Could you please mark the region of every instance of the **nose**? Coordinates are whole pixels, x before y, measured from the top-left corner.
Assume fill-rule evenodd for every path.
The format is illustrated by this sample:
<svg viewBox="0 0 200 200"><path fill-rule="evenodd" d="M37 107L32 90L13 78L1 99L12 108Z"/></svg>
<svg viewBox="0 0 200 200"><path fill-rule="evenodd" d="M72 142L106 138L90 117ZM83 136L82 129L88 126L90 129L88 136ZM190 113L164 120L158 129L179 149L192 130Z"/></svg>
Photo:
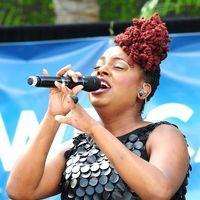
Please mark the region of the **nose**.
<svg viewBox="0 0 200 200"><path fill-rule="evenodd" d="M99 67L97 71L97 75L101 76L104 75L109 76L110 74L110 72L107 66L105 65L100 67Z"/></svg>

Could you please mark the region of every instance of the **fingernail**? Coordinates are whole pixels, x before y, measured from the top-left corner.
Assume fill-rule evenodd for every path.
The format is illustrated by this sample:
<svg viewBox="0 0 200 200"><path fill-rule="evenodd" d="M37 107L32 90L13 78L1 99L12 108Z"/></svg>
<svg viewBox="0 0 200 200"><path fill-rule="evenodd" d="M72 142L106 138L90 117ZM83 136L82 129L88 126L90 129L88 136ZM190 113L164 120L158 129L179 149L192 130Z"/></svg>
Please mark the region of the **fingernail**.
<svg viewBox="0 0 200 200"><path fill-rule="evenodd" d="M60 115L56 115L55 118L56 122L57 121L61 120L62 116Z"/></svg>
<svg viewBox="0 0 200 200"><path fill-rule="evenodd" d="M76 77L73 78L74 82L78 82L78 78Z"/></svg>
<svg viewBox="0 0 200 200"><path fill-rule="evenodd" d="M67 67L71 68L72 66L73 65L69 64L65 67Z"/></svg>

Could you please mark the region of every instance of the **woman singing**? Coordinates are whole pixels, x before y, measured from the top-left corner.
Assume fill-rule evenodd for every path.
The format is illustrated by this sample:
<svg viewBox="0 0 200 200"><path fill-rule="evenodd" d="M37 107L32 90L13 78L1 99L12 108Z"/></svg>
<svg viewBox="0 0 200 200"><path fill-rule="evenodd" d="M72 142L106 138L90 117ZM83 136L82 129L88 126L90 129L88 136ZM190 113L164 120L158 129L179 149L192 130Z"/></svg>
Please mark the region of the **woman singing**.
<svg viewBox="0 0 200 200"><path fill-rule="evenodd" d="M30 140L26 149L18 159L10 174L7 185L7 193L11 199L32 200L46 198L61 193L61 199L116 199L129 200L133 199L156 200L181 200L185 199L187 180L189 173L189 158L186 142L183 135L176 126L164 121L153 123L143 120L141 114L146 101L150 100L159 85L160 71L160 63L167 57L168 45L170 41L166 27L156 13L149 19L134 19L133 24L115 38L116 45L106 50L96 63L92 75L98 77L101 81L101 89L89 93L89 98L91 103L101 119L100 123L92 118L77 101L76 94L82 89L80 85L70 89L59 82L55 82L56 88L51 88L48 107L47 111L34 138ZM72 145L63 144L58 153L52 158L47 157L48 153L57 131L61 123L68 124L79 130L83 133L74 138ZM83 75L79 72L73 72L68 65L57 72L57 77L68 76L75 82ZM49 75L45 69L43 75Z"/></svg>

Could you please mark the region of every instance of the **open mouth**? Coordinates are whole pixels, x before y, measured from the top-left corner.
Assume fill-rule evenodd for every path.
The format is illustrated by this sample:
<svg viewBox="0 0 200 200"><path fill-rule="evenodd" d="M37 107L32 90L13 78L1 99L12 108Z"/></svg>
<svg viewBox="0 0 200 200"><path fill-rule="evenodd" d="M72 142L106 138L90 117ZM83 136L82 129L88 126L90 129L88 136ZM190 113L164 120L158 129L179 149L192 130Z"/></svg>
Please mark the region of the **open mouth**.
<svg viewBox="0 0 200 200"><path fill-rule="evenodd" d="M101 88L91 93L94 95L98 95L103 93L108 92L111 87L111 85L105 80L101 78L100 77L101 83Z"/></svg>
<svg viewBox="0 0 200 200"><path fill-rule="evenodd" d="M101 79L101 87L102 89L106 89L111 88L110 84L108 82L103 79Z"/></svg>

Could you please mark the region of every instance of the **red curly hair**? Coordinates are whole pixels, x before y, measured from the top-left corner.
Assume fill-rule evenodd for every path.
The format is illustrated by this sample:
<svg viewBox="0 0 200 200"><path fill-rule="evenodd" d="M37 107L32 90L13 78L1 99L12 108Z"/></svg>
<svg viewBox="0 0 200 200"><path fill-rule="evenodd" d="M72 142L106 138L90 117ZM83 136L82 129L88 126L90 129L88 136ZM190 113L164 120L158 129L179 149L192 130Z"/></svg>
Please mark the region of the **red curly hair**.
<svg viewBox="0 0 200 200"><path fill-rule="evenodd" d="M169 34L165 25L161 20L157 12L149 19L143 19L145 18L137 19L133 19L133 26L126 28L125 32L117 35L115 39L115 43L119 45L128 55L132 64L136 63L142 68L144 72L154 72L160 70L160 66L161 61L167 57L167 52L169 49L168 44L170 41Z"/></svg>

